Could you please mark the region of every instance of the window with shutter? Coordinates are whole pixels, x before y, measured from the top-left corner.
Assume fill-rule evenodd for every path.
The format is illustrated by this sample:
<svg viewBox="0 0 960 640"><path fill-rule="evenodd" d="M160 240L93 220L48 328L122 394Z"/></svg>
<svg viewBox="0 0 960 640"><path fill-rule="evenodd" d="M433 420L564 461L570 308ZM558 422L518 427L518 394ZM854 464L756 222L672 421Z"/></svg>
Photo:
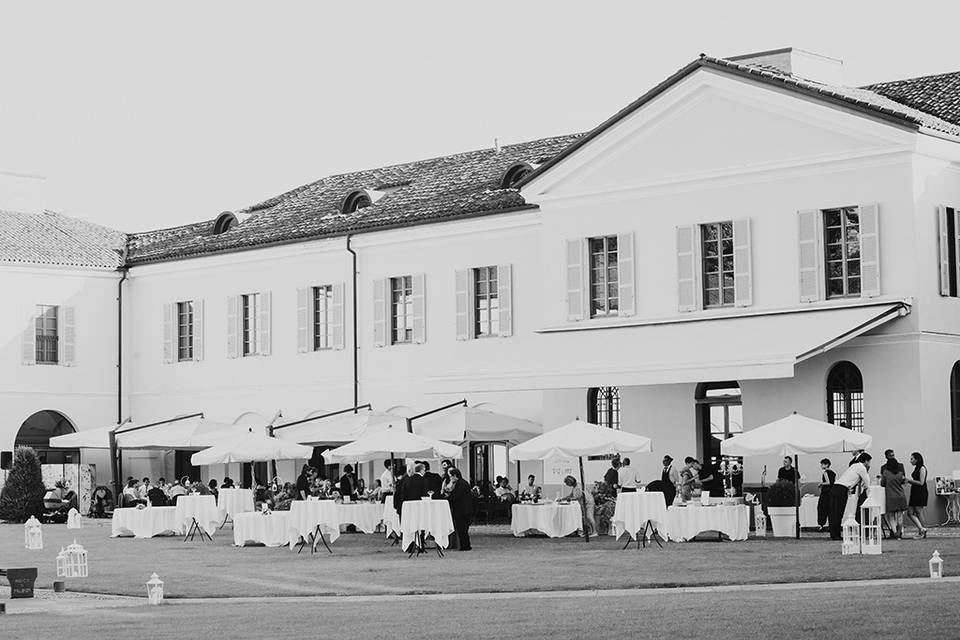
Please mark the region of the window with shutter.
<svg viewBox="0 0 960 640"><path fill-rule="evenodd" d="M36 351L35 356L35 364L42 364L56 365L62 362L60 355L63 346L60 339L59 308L54 305L37 305L35 320L36 325L35 340Z"/></svg>
<svg viewBox="0 0 960 640"><path fill-rule="evenodd" d="M262 318L260 311L260 294L245 294L240 297L240 329L239 333L240 351L241 356L251 356L259 353L259 341L262 334L259 329L259 324Z"/></svg>
<svg viewBox="0 0 960 640"><path fill-rule="evenodd" d="M500 312L498 274L498 268L494 266L473 268L473 308L472 329L473 337L488 337L500 335Z"/></svg>
<svg viewBox="0 0 960 640"><path fill-rule="evenodd" d="M312 343L314 351L333 349L333 326L332 322L333 308L333 285L321 285L312 288Z"/></svg>
<svg viewBox="0 0 960 640"><path fill-rule="evenodd" d="M588 238L587 242L589 253L589 284L590 318L617 315L619 311L619 272L618 265L619 249L617 236L605 236L601 237Z"/></svg>
<svg viewBox="0 0 960 640"><path fill-rule="evenodd" d="M732 221L720 222L700 225L700 258L703 307L710 308L733 306L735 302L734 226Z"/></svg>
<svg viewBox="0 0 960 640"><path fill-rule="evenodd" d="M177 349L177 362L193 361L194 357L194 304L191 300L176 303Z"/></svg>
<svg viewBox="0 0 960 640"><path fill-rule="evenodd" d="M390 322L391 344L401 344L414 342L413 276L402 276L389 279L390 287Z"/></svg>

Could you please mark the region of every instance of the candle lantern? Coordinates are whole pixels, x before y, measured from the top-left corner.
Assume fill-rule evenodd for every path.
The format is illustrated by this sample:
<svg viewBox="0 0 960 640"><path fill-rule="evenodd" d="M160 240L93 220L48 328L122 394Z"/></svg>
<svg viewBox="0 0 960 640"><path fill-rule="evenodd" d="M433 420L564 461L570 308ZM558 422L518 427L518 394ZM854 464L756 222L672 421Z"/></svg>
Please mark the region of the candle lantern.
<svg viewBox="0 0 960 640"><path fill-rule="evenodd" d="M930 579L939 579L943 577L943 561L937 550L935 550L929 562Z"/></svg>
<svg viewBox="0 0 960 640"><path fill-rule="evenodd" d="M164 599L163 582L156 573L152 573L150 580L146 584L147 589L148 603L152 605L159 605Z"/></svg>
<svg viewBox="0 0 960 640"><path fill-rule="evenodd" d="M862 554L871 555L878 555L882 553L882 537L881 512L882 504L876 496L878 492L874 492L862 505L861 510L860 543Z"/></svg>
<svg viewBox="0 0 960 640"><path fill-rule="evenodd" d="M754 507L754 519L755 535L766 535L767 531L767 519L761 504L756 504Z"/></svg>
<svg viewBox="0 0 960 640"><path fill-rule="evenodd" d="M65 549L62 546L60 551L56 557L56 572L57 577L66 577L67 573L67 554Z"/></svg>
<svg viewBox="0 0 960 640"><path fill-rule="evenodd" d="M82 521L81 516L77 509L71 508L68 513L66 525L68 529L78 529L82 528Z"/></svg>
<svg viewBox="0 0 960 640"><path fill-rule="evenodd" d="M40 521L35 516L31 516L24 524L25 548L30 549L42 549L42 530ZM35 540L39 539L39 547L34 545L38 544ZM37 532L31 532L37 528Z"/></svg>
<svg viewBox="0 0 960 640"><path fill-rule="evenodd" d="M860 539L859 526L851 516L842 525L842 555L860 554L860 546Z"/></svg>
<svg viewBox="0 0 960 640"><path fill-rule="evenodd" d="M88 566L87 551L75 541L66 548L66 577L88 577Z"/></svg>

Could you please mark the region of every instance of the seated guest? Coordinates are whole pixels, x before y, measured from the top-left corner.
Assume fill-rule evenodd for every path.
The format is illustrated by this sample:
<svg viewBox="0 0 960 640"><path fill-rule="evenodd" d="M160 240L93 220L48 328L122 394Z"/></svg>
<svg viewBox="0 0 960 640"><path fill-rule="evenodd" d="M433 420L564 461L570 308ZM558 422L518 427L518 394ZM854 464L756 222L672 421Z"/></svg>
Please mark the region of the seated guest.
<svg viewBox="0 0 960 640"><path fill-rule="evenodd" d="M364 478L358 478L356 481L356 491L358 498L365 498L367 493L365 482Z"/></svg>
<svg viewBox="0 0 960 640"><path fill-rule="evenodd" d="M131 478L127 482L127 486L123 489L121 504L124 507L133 507L142 504L146 504L145 500L140 498L138 487L138 483L135 479Z"/></svg>
<svg viewBox="0 0 960 640"><path fill-rule="evenodd" d="M154 486L148 491L147 498L152 506L167 506L169 501L166 492L161 487L162 485L158 484L158 486Z"/></svg>
<svg viewBox="0 0 960 640"><path fill-rule="evenodd" d="M138 489L140 499L146 500L151 486L149 477L144 477Z"/></svg>
<svg viewBox="0 0 960 640"><path fill-rule="evenodd" d="M164 491L167 495L170 488L167 484L164 477L159 477L158 481L156 486Z"/></svg>
<svg viewBox="0 0 960 640"><path fill-rule="evenodd" d="M494 493L501 501L508 502L514 502L516 498L515 494L509 484L509 479L503 476L500 480L499 486L495 489Z"/></svg>
<svg viewBox="0 0 960 640"><path fill-rule="evenodd" d="M382 486L381 482L378 478L375 482L375 486L369 493L367 497L371 500L377 502L381 502L382 498Z"/></svg>
<svg viewBox="0 0 960 640"><path fill-rule="evenodd" d="M168 495L171 501L171 504L175 505L179 497L189 493L190 483L189 477L185 476L179 480L179 482L172 487L168 493Z"/></svg>
<svg viewBox="0 0 960 640"><path fill-rule="evenodd" d="M221 484L220 488L225 489L231 489L235 488L233 479L228 476L225 476Z"/></svg>
<svg viewBox="0 0 960 640"><path fill-rule="evenodd" d="M284 484L284 485L277 494L273 496L271 505L272 510L285 511L290 510L290 506L295 497L296 491L295 485L289 482Z"/></svg>
<svg viewBox="0 0 960 640"><path fill-rule="evenodd" d="M527 476L527 484L523 486L520 492L520 499L526 500L530 500L542 493L541 487L536 484L534 473Z"/></svg>
<svg viewBox="0 0 960 640"><path fill-rule="evenodd" d="M204 483L198 480L198 481L191 483L191 487L192 491L198 495L212 495L210 488Z"/></svg>

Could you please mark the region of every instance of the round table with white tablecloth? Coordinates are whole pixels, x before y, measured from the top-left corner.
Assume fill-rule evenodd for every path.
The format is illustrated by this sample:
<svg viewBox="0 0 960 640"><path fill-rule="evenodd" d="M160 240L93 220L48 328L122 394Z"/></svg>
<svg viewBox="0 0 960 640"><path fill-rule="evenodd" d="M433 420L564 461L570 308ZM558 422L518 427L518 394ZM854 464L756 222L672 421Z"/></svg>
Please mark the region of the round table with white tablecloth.
<svg viewBox="0 0 960 640"><path fill-rule="evenodd" d="M389 496L382 506L382 521L388 538L391 534L400 535L400 518L393 504L392 496Z"/></svg>
<svg viewBox="0 0 960 640"><path fill-rule="evenodd" d="M818 508L819 496L811 495L804 495L801 499L800 512L800 524L802 528L810 528L818 526Z"/></svg>
<svg viewBox="0 0 960 640"><path fill-rule="evenodd" d="M243 546L248 543L258 543L270 547L286 546L290 542L289 527L289 511L274 511L265 515L260 512L245 512L234 515L233 522L234 545Z"/></svg>
<svg viewBox="0 0 960 640"><path fill-rule="evenodd" d="M452 517L448 500L437 500L423 499L404 501L401 508L400 529L402 538L401 547L406 551L414 541L418 531L425 531L427 535L432 535L438 547L447 548L450 534L454 531Z"/></svg>
<svg viewBox="0 0 960 640"><path fill-rule="evenodd" d="M138 538L147 538L162 534L179 534L183 532L183 521L178 519L175 507L146 507L142 508L118 508L113 511L111 537L125 536L132 535Z"/></svg>
<svg viewBox="0 0 960 640"><path fill-rule="evenodd" d="M224 518L223 513L217 508L216 499L211 495L181 495L178 499L175 507L178 521L183 524L185 530L188 530L193 520L197 522L199 527L208 534L212 536Z"/></svg>
<svg viewBox="0 0 960 640"><path fill-rule="evenodd" d="M716 531L725 534L732 540L746 540L748 536L750 509L744 505L734 505L701 506L696 503L690 503L686 506L672 506L667 509L668 524L667 528L668 538L673 541L683 542L691 539L703 532Z"/></svg>
<svg viewBox="0 0 960 640"><path fill-rule="evenodd" d="M359 530L365 533L370 534L374 533L379 526L383 518L383 509L381 503L358 502L342 503L337 505L339 519L341 528L352 523Z"/></svg>
<svg viewBox="0 0 960 640"><path fill-rule="evenodd" d="M231 488L226 489L220 489L217 500L218 507L225 515L235 519L236 514L254 511L254 497L252 489Z"/></svg>
<svg viewBox="0 0 960 640"><path fill-rule="evenodd" d="M309 540L318 528L331 544L340 536L340 524L338 506L333 500L296 500L291 503L288 521L288 535L291 548L292 550L299 539Z"/></svg>
<svg viewBox="0 0 960 640"><path fill-rule="evenodd" d="M583 528L582 510L578 501L569 503L552 503L516 504L512 506L511 528L514 535L520 537L530 531L538 531L552 538L564 537Z"/></svg>
<svg viewBox="0 0 960 640"><path fill-rule="evenodd" d="M629 534L631 539L636 539L637 534L645 529L649 520L655 531L665 531L667 527L667 509L663 492L621 492L617 497L615 512L611 521L611 534L618 538L625 532Z"/></svg>

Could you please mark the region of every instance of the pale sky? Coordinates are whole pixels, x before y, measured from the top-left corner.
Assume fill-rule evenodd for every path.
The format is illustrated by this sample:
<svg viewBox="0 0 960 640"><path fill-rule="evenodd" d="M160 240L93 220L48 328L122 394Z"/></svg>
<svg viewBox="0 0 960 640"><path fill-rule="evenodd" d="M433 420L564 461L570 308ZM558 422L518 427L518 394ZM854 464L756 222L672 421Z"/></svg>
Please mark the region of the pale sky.
<svg viewBox="0 0 960 640"><path fill-rule="evenodd" d="M960 2L880 2L572 2L528 0L466 2L178 2L0 2L0 171L47 176L42 206L131 232L214 218L221 211L246 206L326 175L493 146L494 137L504 144L590 129L703 52L724 57L790 45L844 60L846 83L852 85L960 70Z"/></svg>

